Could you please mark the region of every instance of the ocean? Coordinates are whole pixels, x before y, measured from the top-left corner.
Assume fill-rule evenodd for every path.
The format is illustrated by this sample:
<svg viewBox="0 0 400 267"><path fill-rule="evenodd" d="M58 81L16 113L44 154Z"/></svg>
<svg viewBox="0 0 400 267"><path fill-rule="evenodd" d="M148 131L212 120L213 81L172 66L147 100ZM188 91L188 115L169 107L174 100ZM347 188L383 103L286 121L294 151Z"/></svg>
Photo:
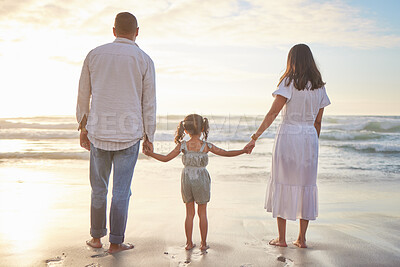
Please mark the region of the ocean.
<svg viewBox="0 0 400 267"><path fill-rule="evenodd" d="M319 177L320 181L339 182L333 177L340 177L340 182L367 182L375 180L384 181L400 181L400 116L324 116L320 138ZM79 135L75 118L71 116L56 117L6 118L0 119L0 164L14 165L34 164L42 164L47 161L59 164L66 160L71 161L88 160L89 156L88 152L79 147ZM239 148L245 145L262 120L264 116L231 116L215 116L208 116L210 126L209 141L225 149ZM155 150L161 153L166 153L175 146L173 142L176 127L183 116L177 115L166 115L157 117L157 129L155 137ZM251 157L262 158L261 163L265 167L257 166L260 172L257 176L269 171L269 165L274 137L279 123L279 118L263 135L257 145ZM147 159L145 155L140 155L139 160ZM245 168L250 166L240 166Z"/></svg>
<svg viewBox="0 0 400 267"><path fill-rule="evenodd" d="M318 200L319 214L317 220L311 224L307 233L307 239L310 250L297 250L292 247L281 251L268 245L268 241L277 236L275 220L264 209L265 192L271 165L271 153L279 120L275 121L257 142L252 154L229 158L209 154L208 170L211 177L211 200L208 206L210 251L205 258L195 249L191 259L193 266L227 266L226 259L232 260L230 266L265 266L266 261L273 266L282 265L282 257L302 266L357 266L361 265L382 266L396 266L399 261L400 249L399 231L400 227L400 116L324 116L320 138L318 176ZM135 251L116 257L95 258L97 252L85 247L85 240L89 239L90 213L89 152L80 147L76 121L73 116L14 118L0 119L0 266L131 266L132 261L144 266L186 266L188 259L184 249L185 239L183 227L185 211L180 192L180 177L182 165L180 156L167 163L161 163L140 153L133 179L126 241L135 243ZM209 115L210 131L208 141L224 149L239 149L245 146L263 119L263 116L217 116ZM176 146L173 141L176 128L183 116L177 115L159 116L154 145L156 152L166 154ZM287 242L293 241L298 232L298 223L287 222ZM199 230L195 228L194 239L199 242ZM108 204L112 194L109 189Z"/></svg>

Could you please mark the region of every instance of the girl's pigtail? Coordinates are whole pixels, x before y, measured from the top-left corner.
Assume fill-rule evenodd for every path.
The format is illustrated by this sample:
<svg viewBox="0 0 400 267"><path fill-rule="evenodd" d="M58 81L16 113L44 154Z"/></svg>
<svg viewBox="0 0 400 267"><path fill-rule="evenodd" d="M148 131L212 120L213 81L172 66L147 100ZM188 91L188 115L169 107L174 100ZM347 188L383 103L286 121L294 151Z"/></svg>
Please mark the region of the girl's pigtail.
<svg viewBox="0 0 400 267"><path fill-rule="evenodd" d="M183 122L182 120L177 128L177 130L175 136L175 142L176 144L180 144L185 134L184 129L185 131L184 127Z"/></svg>
<svg viewBox="0 0 400 267"><path fill-rule="evenodd" d="M202 131L204 135L204 140L207 140L209 131L209 123L207 118L204 118L203 120Z"/></svg>

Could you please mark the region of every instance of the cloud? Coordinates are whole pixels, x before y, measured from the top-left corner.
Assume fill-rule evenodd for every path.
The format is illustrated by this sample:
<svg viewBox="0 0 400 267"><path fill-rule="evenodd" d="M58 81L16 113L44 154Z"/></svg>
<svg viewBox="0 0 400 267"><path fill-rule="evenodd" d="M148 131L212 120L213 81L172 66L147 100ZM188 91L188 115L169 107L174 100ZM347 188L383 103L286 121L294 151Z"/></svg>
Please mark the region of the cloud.
<svg viewBox="0 0 400 267"><path fill-rule="evenodd" d="M50 59L56 61L61 62L72 65L77 66L82 66L83 61L81 60L71 60L70 58L62 56L51 56Z"/></svg>
<svg viewBox="0 0 400 267"><path fill-rule="evenodd" d="M0 9L0 29L0 38L6 39L7 34L11 34L16 38L22 38L27 32L37 29L46 29L50 31L65 31L71 36L110 36L115 14L121 11L129 11L135 14L139 21L141 40L151 43L164 44L182 43L187 44L199 44L213 46L235 46L270 47L289 46L298 42L357 48L400 47L400 36L393 33L388 29L382 29L378 22L363 16L362 11L340 0L326 2L307 0L276 1L270 0L177 0L173 1L163 0L150 0L142 1L120 0L62 1L52 0L44 2L40 0L3 0Z"/></svg>
<svg viewBox="0 0 400 267"><path fill-rule="evenodd" d="M21 0L17 1L9 0L4 0L6 1L1 1L0 11L0 15L2 18L3 19L8 19L12 16L17 13L26 6L31 4L35 0Z"/></svg>
<svg viewBox="0 0 400 267"><path fill-rule="evenodd" d="M110 34L114 17L117 12L128 10L138 16L141 33L146 40L157 43L202 43L206 45L243 45L260 47L286 45L301 42L322 44L332 46L340 46L360 48L389 47L395 47L400 46L400 36L390 33L389 29L381 29L377 22L362 16L361 11L341 1L317 2L309 0L276 1L254 0L201 0L180 0L171 2L164 0L130 1L126 0L118 1L107 1L103 0L95 1L49 1L45 4L39 0L29 0L21 1L8 0L2 1L0 27L9 24L37 26L53 29L71 31L75 34L106 35Z"/></svg>
<svg viewBox="0 0 400 267"><path fill-rule="evenodd" d="M198 64L195 66L184 65L176 66L173 65L157 67L156 70L157 75L165 75L169 77L173 77L181 79L196 80L220 81L224 82L228 80L231 82L236 82L250 80L262 80L269 77L275 77L275 74L270 74L259 72L239 70L237 69L227 67L207 66Z"/></svg>
<svg viewBox="0 0 400 267"><path fill-rule="evenodd" d="M205 0L201 1L187 1L169 8L167 11L144 18L142 24L146 26L145 37L151 39L155 42L174 39L176 42L227 45L257 46L256 47L285 45L302 42L322 44L332 46L340 46L360 48L389 47L395 47L400 46L400 36L388 33L390 29L382 30L376 22L362 16L360 11L340 1L320 3L307 0L281 1L249 0L243 9L243 1L222 0L218 1Z"/></svg>

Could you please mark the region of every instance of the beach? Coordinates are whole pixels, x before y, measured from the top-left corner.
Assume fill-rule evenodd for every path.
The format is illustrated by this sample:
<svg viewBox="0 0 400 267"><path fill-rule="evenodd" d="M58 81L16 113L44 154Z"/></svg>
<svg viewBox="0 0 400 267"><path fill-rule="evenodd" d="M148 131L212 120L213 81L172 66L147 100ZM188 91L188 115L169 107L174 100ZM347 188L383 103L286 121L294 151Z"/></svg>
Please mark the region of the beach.
<svg viewBox="0 0 400 267"><path fill-rule="evenodd" d="M227 158L210 155L208 170L211 176L211 200L208 206L209 231L207 240L210 247L206 254L199 251L200 241L197 218L195 218L193 238L198 247L189 252L184 250L185 240L184 228L185 208L180 195L180 176L182 165L180 156L168 163L160 163L141 154L135 169L125 241L135 245L135 249L113 255L107 255L108 237L103 238L104 249L91 249L84 242L90 238L89 229L90 194L88 153L79 148L78 132L73 117L55 117L0 119L0 266L247 266L398 266L400 262L400 142L400 117L358 117L330 116L323 123L321 135L318 182L319 198L319 217L310 223L307 235L307 249L300 249L290 244L297 238L298 222L287 221L287 248L279 248L268 245L269 241L277 236L276 221L263 209L267 181L271 162L271 154L277 122L262 137L251 155ZM262 116L216 116L210 119L210 142L227 149L239 149L243 147ZM173 134L180 116L163 116L158 119L157 132L154 145L157 152L165 153L174 147ZM108 204L110 204L111 184Z"/></svg>

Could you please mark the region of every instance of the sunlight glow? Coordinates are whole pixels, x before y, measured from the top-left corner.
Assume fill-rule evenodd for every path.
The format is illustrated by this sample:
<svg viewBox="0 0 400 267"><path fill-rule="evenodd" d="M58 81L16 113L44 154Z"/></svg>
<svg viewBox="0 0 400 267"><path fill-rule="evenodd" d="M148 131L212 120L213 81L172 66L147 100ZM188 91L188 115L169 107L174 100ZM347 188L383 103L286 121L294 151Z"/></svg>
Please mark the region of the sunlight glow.
<svg viewBox="0 0 400 267"><path fill-rule="evenodd" d="M112 29L115 14L128 9L137 16L140 28L137 44L154 59L157 74L158 112L162 114L183 113L198 111L217 114L263 114L272 101L270 95L284 69L288 49L297 42L309 43L327 81L327 89L333 104L325 114L374 114L387 115L400 113L398 102L400 82L395 80L386 88L387 94L396 96L388 102L376 89L376 85L381 85L398 70L400 39L398 26L388 24L385 17L370 16L367 4L362 8L347 1L322 1L306 0L286 1L236 0L172 1L160 0L138 1L99 1L71 2L34 0L29 2L18 2L6 0L0 21L0 72L4 74L1 82L0 117L32 116L37 115L74 115L78 83L82 62L89 51L95 47L114 40ZM354 78L348 81L349 72L344 66L349 67ZM365 74L365 65L371 70ZM204 98L208 98L210 102L204 103ZM346 95L349 89L353 95ZM357 98L361 93L364 99ZM379 64L373 62L380 58Z"/></svg>
<svg viewBox="0 0 400 267"><path fill-rule="evenodd" d="M54 200L59 196L58 192L55 192L50 184L37 182L47 178L45 173L35 173L30 170L14 169L8 169L3 168L1 171L2 180L8 180L7 184L3 181L0 191L0 212L2 215L0 222L0 235L2 242L6 243L10 253L22 253L33 249L42 244L41 241L44 238L43 233L45 232L52 215L48 212Z"/></svg>

